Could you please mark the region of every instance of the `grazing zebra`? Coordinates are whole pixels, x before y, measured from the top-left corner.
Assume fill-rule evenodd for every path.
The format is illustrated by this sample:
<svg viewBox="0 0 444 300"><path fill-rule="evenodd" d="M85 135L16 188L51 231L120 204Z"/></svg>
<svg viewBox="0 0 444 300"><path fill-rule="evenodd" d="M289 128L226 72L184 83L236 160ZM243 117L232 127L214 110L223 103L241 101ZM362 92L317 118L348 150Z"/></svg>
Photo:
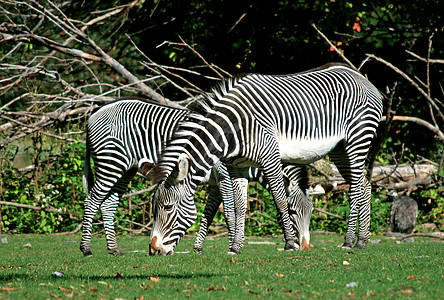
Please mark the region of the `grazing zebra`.
<svg viewBox="0 0 444 300"><path fill-rule="evenodd" d="M365 158L382 114L382 97L376 88L361 74L343 65L331 64L320 68L297 74L276 76L271 75L251 74L227 80L214 90L215 96L208 96L191 107L193 111L178 127L166 146L153 170L154 179L159 185L153 200L154 223L150 241L150 255L169 255L174 253L174 248L196 217L193 195L197 186L207 174L214 163L220 160L228 167L233 184L243 185L246 181L246 169L251 166L260 168L269 184L283 226L286 251L296 249L295 234L289 220L281 163L305 164L318 160L328 154L350 186L350 214L343 247L363 248L369 240L370 186L363 173ZM356 228L359 216L358 239L356 243Z"/></svg>
<svg viewBox="0 0 444 300"><path fill-rule="evenodd" d="M189 114L189 110L173 108L136 99L122 99L105 105L92 114L88 121L87 132L87 148L85 160L84 177L85 190L89 193L84 205L83 232L80 248L85 256L91 255L91 236L93 219L100 206L105 229L108 252L114 255L122 255L117 243L113 222L114 215L120 199L126 189L128 184L135 175L138 169L145 174L156 158L163 144L170 138L177 123ZM224 201L224 209L228 226L230 244L235 240L236 226L236 216L232 184L225 166L218 162L211 177L210 197L208 205L207 214L215 216L210 208L214 206L211 199L215 198L216 202ZM290 205L308 207L304 212L304 219L294 216L294 222L296 230L303 237L309 241L309 234L308 229L312 203L308 198L295 195L288 200L294 202ZM294 182L299 178L290 167L289 172L289 181ZM93 180L90 159L91 155L94 162L96 181ZM254 178L261 178L257 171Z"/></svg>

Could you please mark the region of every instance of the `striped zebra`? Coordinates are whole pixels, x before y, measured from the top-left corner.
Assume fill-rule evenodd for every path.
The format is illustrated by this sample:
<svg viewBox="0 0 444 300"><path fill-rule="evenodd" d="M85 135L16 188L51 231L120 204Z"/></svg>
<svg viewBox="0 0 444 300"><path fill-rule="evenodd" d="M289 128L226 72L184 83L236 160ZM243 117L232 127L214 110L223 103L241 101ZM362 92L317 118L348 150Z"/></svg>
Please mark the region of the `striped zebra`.
<svg viewBox="0 0 444 300"><path fill-rule="evenodd" d="M85 256L91 255L91 235L93 218L101 207L107 242L108 253L115 255L122 255L117 243L113 221L118 204L129 183L139 169L142 173L146 173L157 158L160 149L172 135L177 123L189 114L189 110L173 108L136 99L122 99L105 105L92 114L88 121L87 130L87 146L84 171L84 185L88 194L84 206L84 215L82 223L83 231L80 249ZM208 204L207 215L215 215L209 208L214 207L212 198L219 203L223 200L225 213L229 231L230 244L235 240L236 228L236 216L232 184L227 170L223 164L217 162L211 176L210 197ZM305 214L305 220L294 217L295 229L309 242L308 226L311 213L310 207L311 201L298 195L299 198L291 197L292 204L307 207ZM93 158L96 180L93 179L90 161L91 156ZM290 182L294 182L298 179L289 168ZM259 178L263 179L258 172L253 172ZM204 231L208 229L201 227Z"/></svg>
<svg viewBox="0 0 444 300"><path fill-rule="evenodd" d="M193 111L179 126L163 151L153 171L154 179L159 185L153 200L154 220L150 241L150 255L169 255L174 253L174 248L195 219L196 212L193 197L196 188L216 161L222 161L228 168L233 184L243 185L246 181L246 169L251 166L260 168L268 182L278 211L284 233L286 251L297 249L294 231L290 223L281 163L305 164L318 160L328 154L350 186L349 194L350 212L343 248L363 248L369 240L370 206L371 193L370 186L364 175L365 159L382 114L382 96L374 86L360 73L342 65L332 64L297 74L275 76L271 75L250 74L227 80L214 89L214 96L207 95L203 100L190 107ZM356 243L356 229L359 217L358 239Z"/></svg>

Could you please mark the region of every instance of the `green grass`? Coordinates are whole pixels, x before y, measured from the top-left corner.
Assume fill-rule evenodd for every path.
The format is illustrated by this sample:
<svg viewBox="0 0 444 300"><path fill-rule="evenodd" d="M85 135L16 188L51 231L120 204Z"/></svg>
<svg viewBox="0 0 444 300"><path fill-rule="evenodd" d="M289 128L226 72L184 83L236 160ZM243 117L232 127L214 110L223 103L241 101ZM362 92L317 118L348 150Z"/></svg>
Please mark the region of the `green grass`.
<svg viewBox="0 0 444 300"><path fill-rule="evenodd" d="M183 252L192 251L193 237L185 238L176 249L178 253L170 257L150 257L144 250L148 249L149 236L127 236L118 238L121 248L126 253L126 257L114 257L107 254L105 238L95 236L93 240L93 256L84 258L78 249L80 236L8 235L8 244L0 244L0 299L71 299L137 299L184 298L207 299L271 298L276 299L321 298L376 298L380 299L411 298L444 299L444 243L427 238L416 238L414 243L398 243L386 237L372 237L382 241L377 244L370 244L363 250L346 251L339 248L343 238L339 235L332 236L322 235L313 236L314 248L309 252L286 252L277 250L283 247L282 238L249 238L241 256L226 256L227 238L219 238L207 241L203 256ZM57 270L67 275L61 278L50 275ZM32 248L27 249L22 246L31 242ZM351 282L356 282L357 287L347 287Z"/></svg>

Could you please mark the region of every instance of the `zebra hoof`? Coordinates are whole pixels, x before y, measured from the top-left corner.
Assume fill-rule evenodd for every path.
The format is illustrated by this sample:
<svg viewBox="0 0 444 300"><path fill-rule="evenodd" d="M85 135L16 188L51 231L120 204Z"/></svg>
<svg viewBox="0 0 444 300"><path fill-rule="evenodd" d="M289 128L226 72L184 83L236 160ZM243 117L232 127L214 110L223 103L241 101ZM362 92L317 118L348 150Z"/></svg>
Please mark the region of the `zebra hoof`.
<svg viewBox="0 0 444 300"><path fill-rule="evenodd" d="M117 248L115 249L108 249L108 253L115 256L124 256L124 254L120 251L121 250Z"/></svg>
<svg viewBox="0 0 444 300"><path fill-rule="evenodd" d="M84 257L87 257L92 256L92 253L90 249L86 249L82 247L80 247L81 252L83 253Z"/></svg>
<svg viewBox="0 0 444 300"><path fill-rule="evenodd" d="M237 255L241 254L240 250L235 250L237 249L230 248L227 253L229 255Z"/></svg>
<svg viewBox="0 0 444 300"><path fill-rule="evenodd" d="M194 253L199 255L203 255L203 249L196 247L194 247L193 250Z"/></svg>
<svg viewBox="0 0 444 300"><path fill-rule="evenodd" d="M284 248L286 251L290 251L299 250L299 246L293 241L287 241Z"/></svg>
<svg viewBox="0 0 444 300"><path fill-rule="evenodd" d="M341 249L348 250L352 249L353 247L351 244L345 243L341 246Z"/></svg>
<svg viewBox="0 0 444 300"><path fill-rule="evenodd" d="M90 251L85 251L87 252L83 252L84 257L88 257L92 256L92 252Z"/></svg>
<svg viewBox="0 0 444 300"><path fill-rule="evenodd" d="M365 243L359 240L358 241L353 248L356 249L364 249L365 247Z"/></svg>

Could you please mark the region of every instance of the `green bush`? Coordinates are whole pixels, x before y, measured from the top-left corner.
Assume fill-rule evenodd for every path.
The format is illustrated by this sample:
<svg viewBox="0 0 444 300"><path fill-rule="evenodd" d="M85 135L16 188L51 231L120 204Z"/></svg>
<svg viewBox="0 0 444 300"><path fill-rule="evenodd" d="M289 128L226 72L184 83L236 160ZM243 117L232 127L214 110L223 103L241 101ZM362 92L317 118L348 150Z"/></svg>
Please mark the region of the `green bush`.
<svg viewBox="0 0 444 300"><path fill-rule="evenodd" d="M71 231L77 227L83 215L83 206L86 195L83 190L82 175L85 145L79 142L71 143L60 143L44 149L45 139L35 138L32 144L25 149L33 159L35 165L33 169L26 171L17 169L12 163L15 153L2 150L1 165L1 200L42 208L41 210L5 205L1 205L1 232L30 233L49 233ZM246 219L246 235L271 235L283 233L276 220L276 209L271 195L258 183L250 183L249 190L248 212ZM315 207L342 217L342 219L314 210L311 218L310 231L332 231L342 234L346 231L349 206L347 193L332 193L324 196L312 198ZM123 198L116 213L116 228L122 235L133 229L138 229L150 223L152 216L151 202L153 191L128 198ZM420 205L420 209L417 224L428 223L435 223L439 229L444 223L444 198L437 188L418 192L412 197L424 199L427 205ZM382 234L388 230L391 204L391 199L382 192L372 192L371 213L371 233ZM191 232L198 230L201 217L208 195L206 186L200 186L195 195L198 218L198 222L190 228ZM127 192L133 192L148 188L151 183L146 179L137 175L130 184ZM225 225L225 220L222 211L215 215L214 225ZM102 232L103 226L94 226L94 232ZM101 217L99 212L96 220Z"/></svg>

